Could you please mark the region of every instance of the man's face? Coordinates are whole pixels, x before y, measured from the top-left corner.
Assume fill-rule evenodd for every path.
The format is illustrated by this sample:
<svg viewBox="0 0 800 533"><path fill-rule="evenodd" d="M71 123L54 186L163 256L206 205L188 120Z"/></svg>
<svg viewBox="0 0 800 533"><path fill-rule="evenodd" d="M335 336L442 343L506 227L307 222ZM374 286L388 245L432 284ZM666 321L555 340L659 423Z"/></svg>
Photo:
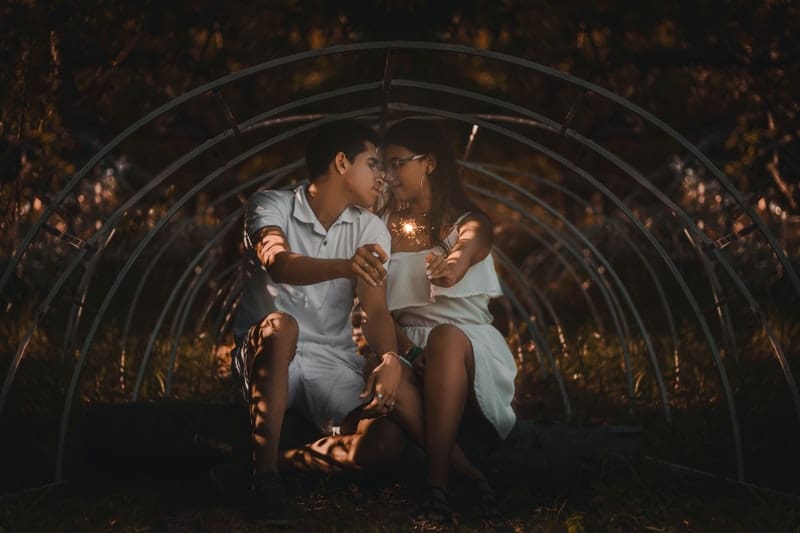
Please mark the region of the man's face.
<svg viewBox="0 0 800 533"><path fill-rule="evenodd" d="M366 149L358 154L351 163L345 176L345 183L353 198L353 203L364 208L369 208L374 205L383 188L383 176L376 146L370 142L365 142Z"/></svg>

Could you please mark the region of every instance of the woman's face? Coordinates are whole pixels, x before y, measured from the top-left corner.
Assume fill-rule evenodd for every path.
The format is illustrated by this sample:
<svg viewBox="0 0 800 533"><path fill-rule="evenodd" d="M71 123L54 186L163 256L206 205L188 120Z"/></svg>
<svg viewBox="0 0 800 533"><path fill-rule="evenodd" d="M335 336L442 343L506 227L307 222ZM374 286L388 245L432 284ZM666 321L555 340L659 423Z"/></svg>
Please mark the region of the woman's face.
<svg viewBox="0 0 800 533"><path fill-rule="evenodd" d="M390 144L382 149L383 162L386 174L386 179L392 193L397 200L402 201L412 202L421 196L426 197L430 196L430 186L427 177L432 170L431 158L426 154L415 153L402 146Z"/></svg>

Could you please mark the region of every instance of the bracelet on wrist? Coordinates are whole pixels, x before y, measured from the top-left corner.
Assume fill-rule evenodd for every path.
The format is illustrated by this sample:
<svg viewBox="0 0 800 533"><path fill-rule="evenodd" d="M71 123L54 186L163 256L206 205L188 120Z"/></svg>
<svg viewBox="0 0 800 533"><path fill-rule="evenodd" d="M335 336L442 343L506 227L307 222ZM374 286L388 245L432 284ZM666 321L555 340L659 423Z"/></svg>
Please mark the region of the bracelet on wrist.
<svg viewBox="0 0 800 533"><path fill-rule="evenodd" d="M421 346L413 345L403 354L403 358L407 360L410 364L422 353L423 349Z"/></svg>
<svg viewBox="0 0 800 533"><path fill-rule="evenodd" d="M393 356L399 358L400 356L395 352L389 351L384 353L383 353L381 357L382 362L385 362L386 360L386 356Z"/></svg>

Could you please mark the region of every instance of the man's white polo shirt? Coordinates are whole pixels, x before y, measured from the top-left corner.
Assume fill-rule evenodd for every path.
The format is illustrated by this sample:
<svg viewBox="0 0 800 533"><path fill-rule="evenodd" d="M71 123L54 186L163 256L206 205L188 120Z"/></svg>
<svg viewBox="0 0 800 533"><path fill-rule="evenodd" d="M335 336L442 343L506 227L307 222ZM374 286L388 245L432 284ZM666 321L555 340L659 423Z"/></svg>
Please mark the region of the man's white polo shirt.
<svg viewBox="0 0 800 533"><path fill-rule="evenodd" d="M293 315L299 326L299 344L306 343L324 344L341 351L355 354L350 317L355 289L355 280L342 278L304 286L275 283L264 269L256 268L244 286L234 326L234 334L238 340L245 336L249 328L271 312L278 310ZM377 243L389 254L392 240L383 221L372 213L354 206L347 207L326 232L309 205L303 185L291 191L266 190L256 192L247 203L245 218L245 231L248 238L265 226L278 226L285 234L291 251L314 258L333 259L350 259L361 245Z"/></svg>

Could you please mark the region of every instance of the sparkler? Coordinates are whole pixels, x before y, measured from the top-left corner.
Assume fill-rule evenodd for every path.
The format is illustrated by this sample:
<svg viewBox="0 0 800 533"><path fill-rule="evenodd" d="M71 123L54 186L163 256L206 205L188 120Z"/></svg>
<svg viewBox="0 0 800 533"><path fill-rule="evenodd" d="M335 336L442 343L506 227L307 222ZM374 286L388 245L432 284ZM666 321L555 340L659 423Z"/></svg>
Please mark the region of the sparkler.
<svg viewBox="0 0 800 533"><path fill-rule="evenodd" d="M418 224L414 218L402 218L398 221L391 223L391 231L393 235L415 242L417 244L422 244L425 237L426 237L425 232L426 226L422 224Z"/></svg>

